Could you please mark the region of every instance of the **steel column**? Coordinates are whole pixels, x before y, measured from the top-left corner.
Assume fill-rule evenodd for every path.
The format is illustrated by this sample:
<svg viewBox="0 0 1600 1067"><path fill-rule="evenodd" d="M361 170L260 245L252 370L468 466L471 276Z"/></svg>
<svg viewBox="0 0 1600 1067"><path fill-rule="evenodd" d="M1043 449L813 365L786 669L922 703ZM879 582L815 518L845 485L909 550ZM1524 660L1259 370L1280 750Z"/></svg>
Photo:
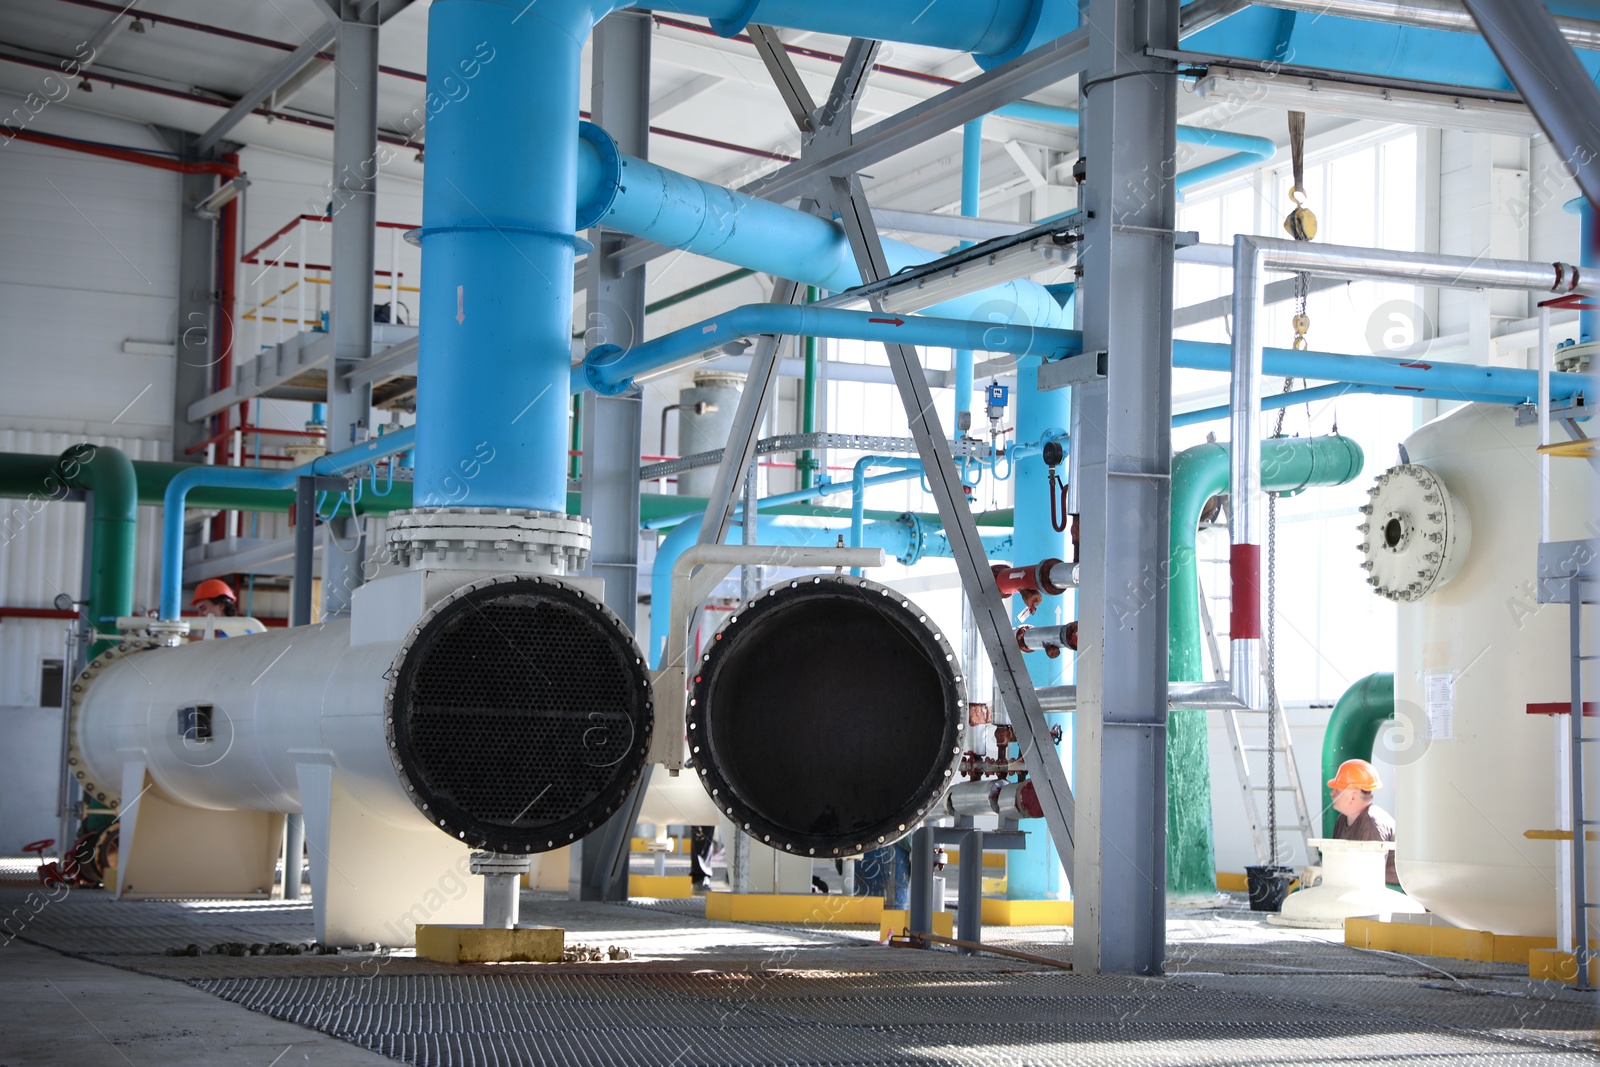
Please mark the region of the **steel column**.
<svg viewBox="0 0 1600 1067"><path fill-rule="evenodd" d="M201 460L200 454L189 455L187 450L208 438L205 421L191 421L188 408L212 393L214 367L222 356L213 342L219 331L213 320L216 303L216 221L196 215L193 208L213 192L217 178L208 174L181 174L178 211L178 299L173 334L176 346L172 426L172 458L179 462ZM181 131L158 129L170 148L186 157L198 154L195 135ZM224 151L235 147L228 143L219 147Z"/></svg>
<svg viewBox="0 0 1600 1067"><path fill-rule="evenodd" d="M1462 0L1493 51L1563 159L1564 168L1573 175L1590 204L1600 206L1600 94L1542 0Z"/></svg>
<svg viewBox="0 0 1600 1067"><path fill-rule="evenodd" d="M972 829L961 838L958 855L959 869L957 925L956 935L959 940L977 943L982 940L982 920L983 842L984 832L979 829ZM970 954L972 950L962 950L963 954Z"/></svg>
<svg viewBox="0 0 1600 1067"><path fill-rule="evenodd" d="M328 450L338 452L367 438L371 406L370 385L352 385L347 375L372 354L374 247L376 229L378 44L380 5L341 0L337 39L332 196L332 253L330 324L335 351L327 375ZM351 514L326 523L323 542L323 618L348 616L353 591L363 582L363 522Z"/></svg>
<svg viewBox="0 0 1600 1067"><path fill-rule="evenodd" d="M935 909L934 876L934 830L924 825L912 833L910 873L911 881L909 898L908 925L912 935L933 933L933 913Z"/></svg>
<svg viewBox="0 0 1600 1067"><path fill-rule="evenodd" d="M1164 957L1166 818L1167 598L1164 586L1170 503L1171 334L1174 206L1175 90L1173 63L1147 55L1147 48L1172 49L1178 40L1178 4L1169 0L1090 0L1084 18L1090 37L1082 141L1087 167L1081 303L1086 352L1108 352L1107 377L1079 386L1074 393L1072 439L1080 533L1080 649L1077 660L1076 778L1080 816L1073 886L1075 895L1074 968L1083 971L1160 974Z"/></svg>
<svg viewBox="0 0 1600 1067"><path fill-rule="evenodd" d="M604 602L632 629L637 629L640 482L637 477L642 437L642 400L637 394L588 397L582 427L581 512L591 523L590 575L604 579ZM648 150L651 21L645 13L629 11L610 14L597 25L592 36L591 106L595 122L603 125L626 152L644 159ZM585 345L608 343L630 346L643 340L646 274L643 267L620 271L613 256L626 236L596 228L588 236L594 247L587 283ZM603 828L575 845L581 877L575 897L583 900L626 901L630 842L649 776L648 770L629 799Z"/></svg>

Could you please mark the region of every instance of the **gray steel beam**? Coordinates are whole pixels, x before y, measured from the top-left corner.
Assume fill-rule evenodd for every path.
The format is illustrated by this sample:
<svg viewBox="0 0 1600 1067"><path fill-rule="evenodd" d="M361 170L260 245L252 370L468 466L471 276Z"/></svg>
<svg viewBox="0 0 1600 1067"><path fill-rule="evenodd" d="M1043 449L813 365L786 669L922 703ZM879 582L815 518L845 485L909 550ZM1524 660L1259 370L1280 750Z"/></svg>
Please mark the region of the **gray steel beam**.
<svg viewBox="0 0 1600 1067"><path fill-rule="evenodd" d="M1600 92L1541 0L1462 0L1493 51L1559 153L1591 205L1600 208Z"/></svg>
<svg viewBox="0 0 1600 1067"><path fill-rule="evenodd" d="M773 80L797 127L805 133L814 130L813 115L816 105L783 45L775 29L761 25L751 24L746 31Z"/></svg>
<svg viewBox="0 0 1600 1067"><path fill-rule="evenodd" d="M1074 969L1158 975L1164 960L1166 818L1167 606L1165 568L1170 512L1171 339L1174 202L1170 163L1175 152L1175 65L1146 51L1176 44L1178 5L1170 0L1091 0L1084 17L1092 39L1084 115L1084 243L1079 255L1085 278L1079 294L1086 352L1108 352L1106 378L1078 386L1073 397L1072 438L1080 532L1080 650L1076 657L1078 708L1075 723L1079 848L1072 868L1075 898Z"/></svg>
<svg viewBox="0 0 1600 1067"><path fill-rule="evenodd" d="M1252 5L1252 0L1195 0L1183 8L1180 35L1184 36L1201 31Z"/></svg>
<svg viewBox="0 0 1600 1067"><path fill-rule="evenodd" d="M175 346L173 413L172 418L172 457L176 462L199 461L203 456L186 451L209 437L203 420L191 415L190 408L210 394L214 368L222 354L215 351L217 302L216 255L216 221L198 216L193 209L215 190L217 177L207 174L180 175L180 202L178 206L178 301L173 331ZM172 150L186 156L200 154L193 134L177 130L157 129Z"/></svg>
<svg viewBox="0 0 1600 1067"><path fill-rule="evenodd" d="M582 433L581 495L583 516L590 520L592 539L589 574L604 579L604 600L632 631L637 625L640 484L638 474L642 434L642 401L637 393L613 397L585 394ZM609 131L623 152L647 159L648 145L651 23L648 14L624 10L603 18L592 35L591 105L594 121ZM587 346L610 342L626 347L643 340L646 273L643 268L619 271L612 256L626 236L597 228L588 235L595 248L587 281ZM570 894L576 899L617 902L628 899L628 865L632 836L648 777L648 771L627 801L603 827L576 845Z"/></svg>
<svg viewBox="0 0 1600 1067"><path fill-rule="evenodd" d="M201 135L199 145L201 151L209 150L281 87L295 78L306 68L325 61L319 59L319 55L335 43L339 28L337 21L331 21L319 28L293 52L283 58L260 80L236 100L234 104Z"/></svg>
<svg viewBox="0 0 1600 1067"><path fill-rule="evenodd" d="M1464 0L1252 0L1260 6L1324 16L1332 16L1475 34L1479 30ZM1600 48L1600 21L1567 16L1550 16L1561 36L1574 47L1590 49ZM1517 7L1544 9L1543 0L1514 0ZM1189 33L1189 8L1185 7L1183 33Z"/></svg>
<svg viewBox="0 0 1600 1067"><path fill-rule="evenodd" d="M333 357L327 370L328 445L331 452L346 448L367 438L371 408L371 385L351 385L349 371L372 355L374 246L376 229L377 151L377 108L379 13L377 6L341 0L337 36L332 203L332 258L330 311ZM355 588L362 583L365 551L362 520L343 514L325 525L323 561L323 618L347 616Z"/></svg>
<svg viewBox="0 0 1600 1067"><path fill-rule="evenodd" d="M999 591L951 454L950 439L941 426L917 350L910 345L884 344L919 455L971 607L972 616L992 663L996 685L1006 707L1011 710L1023 757L1028 763L1049 831L1065 866L1071 869L1074 854L1075 798L1060 760L1055 758L1048 725L1014 637L1014 628ZM863 279L870 282L886 277L890 271L858 177L830 179L833 204L849 238Z"/></svg>

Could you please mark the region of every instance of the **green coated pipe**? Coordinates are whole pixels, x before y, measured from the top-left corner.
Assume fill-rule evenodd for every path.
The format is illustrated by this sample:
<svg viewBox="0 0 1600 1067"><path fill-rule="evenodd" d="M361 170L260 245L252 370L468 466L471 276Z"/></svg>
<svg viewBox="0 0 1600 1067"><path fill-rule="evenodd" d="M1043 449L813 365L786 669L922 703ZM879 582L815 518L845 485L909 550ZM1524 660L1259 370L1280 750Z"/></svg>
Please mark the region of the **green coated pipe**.
<svg viewBox="0 0 1600 1067"><path fill-rule="evenodd" d="M58 461L68 485L91 492L91 550L86 615L95 634L110 634L109 638L94 640L88 648L91 659L117 644L116 618L132 614L137 543L137 517L138 499L133 462L119 448L81 444L66 449Z"/></svg>
<svg viewBox="0 0 1600 1067"><path fill-rule="evenodd" d="M1172 467L1169 585L1169 681L1203 682L1202 643L1195 544L1200 514L1206 502L1229 487L1229 447L1209 442L1177 454ZM1172 709L1168 721L1168 889L1176 895L1210 894L1216 890L1206 711L1199 709ZM1262 491L1290 494L1311 486L1346 484L1361 475L1364 453L1354 441L1337 435L1317 438L1281 438L1262 440Z"/></svg>
<svg viewBox="0 0 1600 1067"><path fill-rule="evenodd" d="M1321 759L1322 781L1318 783L1319 792L1325 783L1335 777L1340 764L1349 759L1370 760L1377 737L1382 725L1394 717L1394 677L1392 673L1374 673L1359 680L1347 689L1336 704L1325 732ZM1324 803L1322 815L1323 837L1332 837L1338 813Z"/></svg>

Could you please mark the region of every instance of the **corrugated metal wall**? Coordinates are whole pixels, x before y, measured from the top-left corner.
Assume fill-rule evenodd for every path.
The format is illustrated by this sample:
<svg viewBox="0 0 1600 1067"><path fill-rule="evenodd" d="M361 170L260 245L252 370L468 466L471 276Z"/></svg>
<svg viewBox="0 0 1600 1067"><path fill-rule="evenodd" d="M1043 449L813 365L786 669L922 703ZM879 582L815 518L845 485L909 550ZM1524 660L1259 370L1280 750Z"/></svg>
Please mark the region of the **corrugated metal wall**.
<svg viewBox="0 0 1600 1067"><path fill-rule="evenodd" d="M59 592L79 598L83 591L84 505L70 502L49 502L40 506L12 500L3 502L8 514L18 508L27 520L9 524L0 536L0 606L49 608ZM41 661L61 658L66 621L5 618L0 624L0 706L31 706L38 705ZM118 447L135 460L165 460L169 449L165 442L134 438L100 437L0 429L0 451L54 455L81 441ZM141 611L158 603L159 544L162 509L158 507L139 508L139 535L134 610Z"/></svg>

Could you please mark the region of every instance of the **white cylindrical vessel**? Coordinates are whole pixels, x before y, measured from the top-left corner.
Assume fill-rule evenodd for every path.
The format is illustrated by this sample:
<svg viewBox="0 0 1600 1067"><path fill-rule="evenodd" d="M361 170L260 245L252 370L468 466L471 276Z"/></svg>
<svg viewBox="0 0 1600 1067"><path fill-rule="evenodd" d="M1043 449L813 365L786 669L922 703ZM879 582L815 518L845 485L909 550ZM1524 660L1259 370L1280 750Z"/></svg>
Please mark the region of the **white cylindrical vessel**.
<svg viewBox="0 0 1600 1067"><path fill-rule="evenodd" d="M335 621L316 626L130 653L96 671L78 696L73 732L73 770L95 793L120 791L123 764L141 761L158 787L176 802L202 809L300 811L296 765L331 760L356 798L376 815L410 824L416 811L397 778L384 741L382 718L387 673L402 642L350 645L350 622ZM197 713L210 723L198 729L192 720Z"/></svg>
<svg viewBox="0 0 1600 1067"><path fill-rule="evenodd" d="M692 387L680 390L679 398L678 455L690 455L720 448L726 444L742 391L744 375L713 371L694 373ZM717 471L715 464L679 473L676 493L687 496L705 496L710 493Z"/></svg>
<svg viewBox="0 0 1600 1067"><path fill-rule="evenodd" d="M1399 600L1396 712L1403 725L1417 730L1419 756L1396 767L1397 868L1407 894L1456 926L1513 935L1551 936L1556 932L1557 842L1525 838L1525 831L1557 829L1557 733L1569 730L1567 715L1529 714L1529 705L1571 703L1568 607L1538 602L1535 581L1540 518L1536 425L1518 426L1511 408L1470 404L1422 427L1405 442L1411 463L1435 475L1470 522L1470 541L1458 559L1427 560L1427 552L1449 542L1448 532L1423 551L1419 587ZM1551 538L1569 540L1594 536L1595 472L1580 459L1556 459L1550 464ZM1415 523L1400 515L1402 527L1439 534L1436 504L1419 503ZM1589 758L1585 782L1589 798L1600 794L1600 758ZM1589 885L1600 884L1600 849L1590 848ZM1380 537L1388 515L1371 515L1369 537ZM1595 692L1593 672L1586 677L1586 693Z"/></svg>

